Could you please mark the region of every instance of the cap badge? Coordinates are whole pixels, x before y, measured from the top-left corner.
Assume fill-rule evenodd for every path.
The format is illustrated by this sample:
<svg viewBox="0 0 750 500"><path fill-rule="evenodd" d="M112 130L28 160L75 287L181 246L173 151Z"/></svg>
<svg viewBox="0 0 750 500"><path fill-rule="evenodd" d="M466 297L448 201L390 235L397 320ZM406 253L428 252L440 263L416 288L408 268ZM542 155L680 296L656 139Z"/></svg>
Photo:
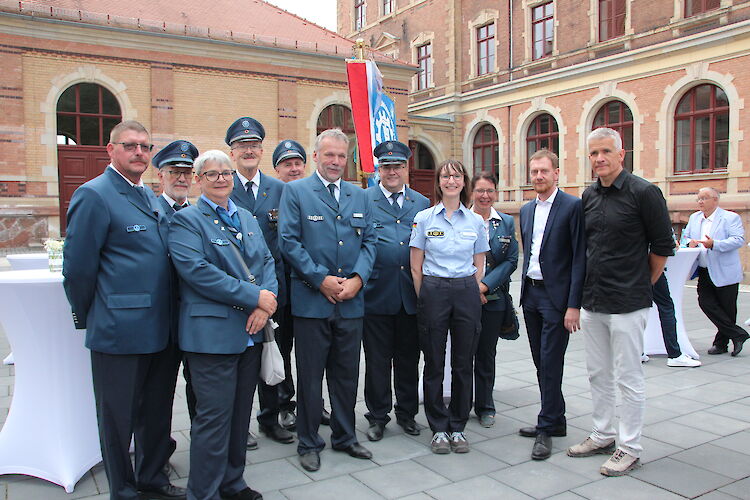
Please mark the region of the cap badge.
<svg viewBox="0 0 750 500"><path fill-rule="evenodd" d="M392 150L393 148L393 144L389 142L389 143L386 144L386 148L389 150Z"/></svg>
<svg viewBox="0 0 750 500"><path fill-rule="evenodd" d="M180 147L181 151L186 152L188 151L188 145L184 143L182 143Z"/></svg>
<svg viewBox="0 0 750 500"><path fill-rule="evenodd" d="M242 126L245 128L248 128L250 124L251 123L247 120L243 120L242 122Z"/></svg>
<svg viewBox="0 0 750 500"><path fill-rule="evenodd" d="M287 141L286 141L284 145L286 147L284 148L291 149L292 147L292 146L291 142Z"/></svg>

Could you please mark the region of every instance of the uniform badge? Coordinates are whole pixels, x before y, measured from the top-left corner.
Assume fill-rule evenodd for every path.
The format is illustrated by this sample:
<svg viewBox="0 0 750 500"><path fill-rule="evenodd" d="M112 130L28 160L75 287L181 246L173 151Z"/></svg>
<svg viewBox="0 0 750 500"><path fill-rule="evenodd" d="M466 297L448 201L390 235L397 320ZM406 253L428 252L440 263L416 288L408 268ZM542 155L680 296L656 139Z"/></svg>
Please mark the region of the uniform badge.
<svg viewBox="0 0 750 500"><path fill-rule="evenodd" d="M267 212L268 220L268 221L273 224L278 223L278 209L272 209Z"/></svg>
<svg viewBox="0 0 750 500"><path fill-rule="evenodd" d="M287 141L286 141L284 145L285 148L290 149L292 148L292 146L291 142Z"/></svg>
<svg viewBox="0 0 750 500"><path fill-rule="evenodd" d="M431 230L426 232L427 237L443 237L445 236L445 232L441 230Z"/></svg>
<svg viewBox="0 0 750 500"><path fill-rule="evenodd" d="M242 127L244 128L248 128L250 124L251 123L247 120L243 120L242 123Z"/></svg>
<svg viewBox="0 0 750 500"><path fill-rule="evenodd" d="M364 217L363 213L353 213L352 216L354 218L362 218Z"/></svg>
<svg viewBox="0 0 750 500"><path fill-rule="evenodd" d="M182 143L180 147L181 151L183 152L187 152L188 150L188 145L186 143Z"/></svg>
<svg viewBox="0 0 750 500"><path fill-rule="evenodd" d="M144 225L134 224L136 225L131 225L126 227L126 231L129 232L138 232L147 230L147 227Z"/></svg>
<svg viewBox="0 0 750 500"><path fill-rule="evenodd" d="M218 225L219 224L219 220L215 219L213 222Z"/></svg>
<svg viewBox="0 0 750 500"><path fill-rule="evenodd" d="M219 246L225 246L229 245L229 241L218 238L213 238L215 239L211 239L210 242Z"/></svg>
<svg viewBox="0 0 750 500"><path fill-rule="evenodd" d="M306 218L310 221L314 222L323 221L324 219L325 218L321 215L310 215Z"/></svg>

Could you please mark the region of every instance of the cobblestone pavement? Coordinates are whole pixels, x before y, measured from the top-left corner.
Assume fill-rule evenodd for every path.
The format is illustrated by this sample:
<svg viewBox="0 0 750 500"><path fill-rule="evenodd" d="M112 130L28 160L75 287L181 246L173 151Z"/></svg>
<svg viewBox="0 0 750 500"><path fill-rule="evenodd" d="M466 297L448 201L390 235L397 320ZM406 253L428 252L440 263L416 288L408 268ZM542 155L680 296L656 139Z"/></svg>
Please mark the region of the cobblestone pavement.
<svg viewBox="0 0 750 500"><path fill-rule="evenodd" d="M458 500L551 498L562 500L586 498L614 500L700 498L708 500L750 499L750 346L738 357L705 355L715 331L697 306L695 286L685 286L685 319L691 341L701 356L702 368L667 368L665 357L653 356L644 366L647 379L647 409L643 440L643 467L623 478L605 478L597 472L606 457L572 458L565 455L565 448L584 439L590 429L592 408L586 369L582 334L573 335L566 356L564 387L567 402L568 434L566 438L553 438L553 456L542 463L529 459L533 440L518 436L518 427L535 423L539 402L535 372L524 333L517 341L499 341L494 396L498 412L494 428L483 429L473 416L465 430L472 449L468 455L434 455L429 451L430 434L426 429L419 437L407 436L393 422L387 427L384 440L371 444L366 438L365 407L362 394L364 359L361 366L357 412L357 426L360 442L373 451L373 460L358 460L327 449L321 453L322 468L316 473L306 473L298 464L295 445L280 445L260 436L260 449L248 451L245 477L251 486L263 492L265 499L369 499L392 498ZM0 477L0 500L108 499L106 478L100 463L80 480L71 495L58 486L29 476L8 475ZM184 399L184 380L180 379L174 405L173 434L178 447L171 459L173 483L184 486L188 476L189 422ZM0 424L5 421L12 400L14 377L13 367L0 366ZM739 301L739 321L744 321L750 314L750 293L742 290ZM0 358L4 358L11 349L0 331ZM512 295L518 298L518 281L512 285ZM330 430L323 426L321 434L328 441ZM416 420L427 425L422 411ZM257 432L257 421L250 425Z"/></svg>

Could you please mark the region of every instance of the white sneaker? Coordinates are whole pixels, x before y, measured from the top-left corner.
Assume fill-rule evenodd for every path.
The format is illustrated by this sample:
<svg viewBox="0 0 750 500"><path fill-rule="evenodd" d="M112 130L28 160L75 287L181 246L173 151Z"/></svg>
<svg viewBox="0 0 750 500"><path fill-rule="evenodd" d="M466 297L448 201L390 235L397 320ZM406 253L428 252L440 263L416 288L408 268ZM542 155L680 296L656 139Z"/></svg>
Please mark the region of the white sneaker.
<svg viewBox="0 0 750 500"><path fill-rule="evenodd" d="M632 470L639 468L641 466L640 459L633 456L618 448L614 453L600 468L600 473L603 475L613 477L621 476Z"/></svg>
<svg viewBox="0 0 750 500"><path fill-rule="evenodd" d="M644 354L642 354L641 358L641 362L644 363L649 361L650 359L648 355Z"/></svg>
<svg viewBox="0 0 750 500"><path fill-rule="evenodd" d="M750 318L746 319L748 320L745 320L744 324L748 326L750 326Z"/></svg>
<svg viewBox="0 0 750 500"><path fill-rule="evenodd" d="M697 367L701 366L701 362L690 357L683 353L679 357L675 358L669 358L666 364L670 367Z"/></svg>

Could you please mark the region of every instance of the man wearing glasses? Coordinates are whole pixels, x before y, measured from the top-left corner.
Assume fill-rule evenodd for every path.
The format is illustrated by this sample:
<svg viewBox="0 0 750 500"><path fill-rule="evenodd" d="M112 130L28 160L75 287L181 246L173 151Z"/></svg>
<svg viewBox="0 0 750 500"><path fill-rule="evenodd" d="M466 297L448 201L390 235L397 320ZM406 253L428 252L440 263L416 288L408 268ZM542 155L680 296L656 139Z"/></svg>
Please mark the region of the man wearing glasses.
<svg viewBox="0 0 750 500"><path fill-rule="evenodd" d="M250 117L241 117L229 126L225 139L226 144L230 146L230 155L236 170L231 198L236 205L249 211L255 216L275 262L278 287L278 311L273 318L280 326L283 319L282 312L286 302L286 289L284 275L284 264L279 251L277 227L280 201L284 183L260 172L259 165L263 156L263 142L265 131L261 123ZM260 431L278 443L289 444L294 442L294 435L279 424L279 388L260 381L258 387L260 410L257 416ZM248 432L247 447L252 450L258 447L257 441L252 433Z"/></svg>
<svg viewBox="0 0 750 500"><path fill-rule="evenodd" d="M420 430L414 419L418 411L418 384L419 342L416 315L416 296L410 269L409 242L414 215L429 207L429 199L405 186L407 172L406 163L411 154L409 147L399 141L386 141L374 148L374 155L378 158L380 183L366 190L377 238L377 253L371 276L365 287L365 312L363 342L366 362L364 395L368 411L365 416L369 422L367 436L370 441L378 441L382 438L393 404L391 390L391 365L393 370L396 422L409 435L420 435Z"/></svg>
<svg viewBox="0 0 750 500"><path fill-rule="evenodd" d="M103 462L108 479L111 498L127 500L140 498L180 499L186 497L185 490L170 484L164 468L175 447L170 438L171 400L164 401L163 366L174 353L168 346L171 322L170 306L174 287L167 247L168 220L160 213L154 193L142 183L142 175L148 167L152 148L147 130L137 121L125 121L113 127L107 149L111 162L101 175L81 186L74 192L67 215L67 233L64 250L63 283L70 304L76 329L86 329L85 346L91 350L91 368ZM135 438L135 472L130 464L129 447L133 434Z"/></svg>

